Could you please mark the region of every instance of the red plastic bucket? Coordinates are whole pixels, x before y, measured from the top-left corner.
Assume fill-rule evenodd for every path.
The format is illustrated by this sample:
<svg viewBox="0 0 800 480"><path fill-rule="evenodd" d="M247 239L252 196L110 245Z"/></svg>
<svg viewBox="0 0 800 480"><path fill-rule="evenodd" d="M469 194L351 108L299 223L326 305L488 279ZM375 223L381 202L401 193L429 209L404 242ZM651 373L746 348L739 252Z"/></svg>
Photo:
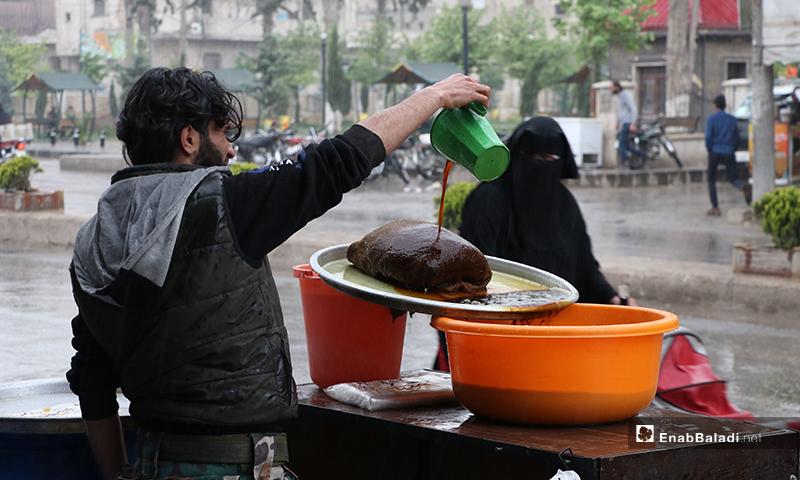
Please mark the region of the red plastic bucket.
<svg viewBox="0 0 800 480"><path fill-rule="evenodd" d="M399 377L401 364L407 314L394 318L389 308L361 300L342 293L325 284L309 265L298 265L293 268L293 276L299 279L311 379L321 389L338 383L394 379Z"/></svg>

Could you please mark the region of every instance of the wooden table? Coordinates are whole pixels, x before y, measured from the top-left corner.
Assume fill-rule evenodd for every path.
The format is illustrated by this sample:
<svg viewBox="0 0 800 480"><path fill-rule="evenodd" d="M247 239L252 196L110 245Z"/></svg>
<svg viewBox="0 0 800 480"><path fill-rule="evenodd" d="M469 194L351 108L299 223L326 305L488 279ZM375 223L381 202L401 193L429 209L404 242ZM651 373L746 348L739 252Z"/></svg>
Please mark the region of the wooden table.
<svg viewBox="0 0 800 480"><path fill-rule="evenodd" d="M335 401L313 384L298 386L300 403L299 418L286 425L290 448L290 467L303 480L346 478L351 479L550 479L558 468L575 470L582 479L790 479L798 476L798 454L800 450L800 432L759 425L648 408L632 420L603 425L576 427L541 427L498 423L480 418L456 404L371 412ZM739 435L741 442L675 442L636 443L637 423L653 425L656 435L704 434Z"/></svg>

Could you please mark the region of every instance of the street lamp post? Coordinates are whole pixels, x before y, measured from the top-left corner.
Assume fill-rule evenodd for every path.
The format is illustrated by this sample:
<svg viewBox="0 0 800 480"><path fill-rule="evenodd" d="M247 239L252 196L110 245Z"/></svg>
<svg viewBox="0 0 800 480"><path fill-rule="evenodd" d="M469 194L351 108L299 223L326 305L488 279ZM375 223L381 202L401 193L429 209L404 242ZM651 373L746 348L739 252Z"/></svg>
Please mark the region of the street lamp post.
<svg viewBox="0 0 800 480"><path fill-rule="evenodd" d="M322 79L322 125L324 128L326 117L326 52L326 48L327 34L323 32L320 36L321 44L321 49L322 71L321 75Z"/></svg>
<svg viewBox="0 0 800 480"><path fill-rule="evenodd" d="M469 75L468 52L468 10L471 4L471 0L459 0L460 5L462 10L463 28L463 61L464 75Z"/></svg>

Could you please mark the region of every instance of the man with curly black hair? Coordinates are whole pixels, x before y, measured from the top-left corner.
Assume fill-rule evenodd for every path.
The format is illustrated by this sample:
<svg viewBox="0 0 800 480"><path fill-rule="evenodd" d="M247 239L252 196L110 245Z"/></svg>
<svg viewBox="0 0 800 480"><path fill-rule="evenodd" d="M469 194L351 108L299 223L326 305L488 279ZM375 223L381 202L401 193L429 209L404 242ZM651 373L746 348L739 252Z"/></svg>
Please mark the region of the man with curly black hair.
<svg viewBox="0 0 800 480"><path fill-rule="evenodd" d="M373 168L438 109L459 107L475 100L487 105L489 88L468 77L458 74L418 92L397 105L371 116L341 134L306 148L295 162L233 176L225 165L234 154L230 143L237 138L241 124L240 103L210 74L184 69L155 68L145 73L129 92L116 129L130 167L117 172L99 202L97 213L78 233L70 271L79 312L72 323L76 353L67 376L73 391L78 395L91 446L105 478L112 479L127 463L115 392L119 386L130 401L130 416L140 421L138 458L134 473L129 465L124 473L149 478L182 477L220 478L245 474L249 478L286 478L288 453L281 423L296 416L297 404L287 337L277 292L266 255L310 221L339 203L344 193L360 185Z"/></svg>

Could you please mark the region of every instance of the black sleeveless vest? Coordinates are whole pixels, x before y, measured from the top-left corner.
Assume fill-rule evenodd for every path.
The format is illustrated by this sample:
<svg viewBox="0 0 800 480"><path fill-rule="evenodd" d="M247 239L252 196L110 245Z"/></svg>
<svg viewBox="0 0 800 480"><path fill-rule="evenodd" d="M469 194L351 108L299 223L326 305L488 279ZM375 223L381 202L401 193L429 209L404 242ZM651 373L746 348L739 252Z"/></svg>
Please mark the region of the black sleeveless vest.
<svg viewBox="0 0 800 480"><path fill-rule="evenodd" d="M243 260L236 249L223 197L222 174L212 174L201 183L188 200L165 284L154 298L143 300L144 308L123 308L109 304L74 287L75 297L88 328L109 356L119 373L122 391L131 402L131 417L147 420L209 426L245 426L278 423L297 416L297 398L292 377L288 337L284 324L277 289L266 258L255 268Z"/></svg>

